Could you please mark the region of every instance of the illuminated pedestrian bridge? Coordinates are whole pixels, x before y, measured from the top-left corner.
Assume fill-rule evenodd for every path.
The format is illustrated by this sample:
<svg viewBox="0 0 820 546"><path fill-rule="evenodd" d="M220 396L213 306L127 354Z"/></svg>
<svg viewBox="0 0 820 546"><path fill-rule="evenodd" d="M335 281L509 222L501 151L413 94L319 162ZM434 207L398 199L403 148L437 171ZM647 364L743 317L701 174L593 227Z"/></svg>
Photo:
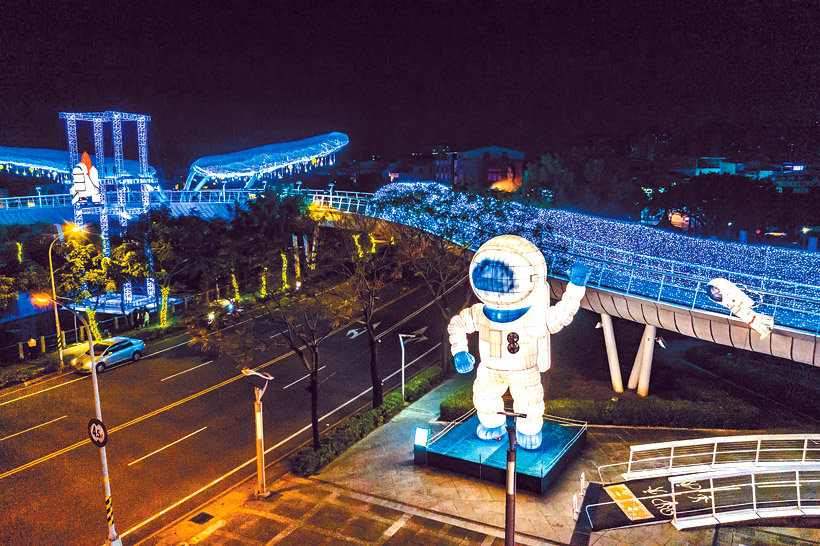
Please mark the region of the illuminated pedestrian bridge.
<svg viewBox="0 0 820 546"><path fill-rule="evenodd" d="M695 238L638 225L555 209L547 209L456 192L434 183L389 184L374 194L312 190L303 192L310 200L345 212L362 213L422 229L476 249L489 238L504 233L515 233L536 242L548 261L552 296L560 297L567 282L566 272L574 262L583 262L593 269L582 306L602 315L602 324L612 315L647 325L641 357L651 364L656 327L712 342L776 356L815 366L820 365L820 349L816 340L820 331L820 256L816 253ZM230 206L256 197L253 190L167 191L164 197L152 196L150 207L168 206L174 214L195 214L208 218L230 216ZM706 296L706 284L717 276L745 286L758 301L755 311L774 317L775 327L771 335L761 340L759 335ZM0 224L71 221L72 216L69 195L56 195L0 199Z"/></svg>

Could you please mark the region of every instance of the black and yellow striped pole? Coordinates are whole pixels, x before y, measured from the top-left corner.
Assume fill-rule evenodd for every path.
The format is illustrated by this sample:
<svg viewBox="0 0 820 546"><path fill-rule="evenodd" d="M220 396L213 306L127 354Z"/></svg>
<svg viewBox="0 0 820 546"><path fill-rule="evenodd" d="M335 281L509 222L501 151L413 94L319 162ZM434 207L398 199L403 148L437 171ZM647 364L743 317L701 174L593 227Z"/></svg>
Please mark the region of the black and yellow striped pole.
<svg viewBox="0 0 820 546"><path fill-rule="evenodd" d="M110 527L114 525L114 520L112 503L112 499L109 495L105 500L106 514L107 523Z"/></svg>

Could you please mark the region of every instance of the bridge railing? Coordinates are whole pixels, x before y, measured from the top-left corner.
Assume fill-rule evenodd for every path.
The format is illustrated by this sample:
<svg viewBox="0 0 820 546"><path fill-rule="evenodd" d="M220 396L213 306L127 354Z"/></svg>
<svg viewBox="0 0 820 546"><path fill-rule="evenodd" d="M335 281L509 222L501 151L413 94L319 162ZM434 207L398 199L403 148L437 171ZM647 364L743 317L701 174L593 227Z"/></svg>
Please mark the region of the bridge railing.
<svg viewBox="0 0 820 546"><path fill-rule="evenodd" d="M759 467L783 465L791 463L805 465L820 464L820 434L783 434L779 435L751 435L704 438L631 446L628 462L599 466L599 476L603 483L671 475L678 475L730 469L751 469Z"/></svg>
<svg viewBox="0 0 820 546"><path fill-rule="evenodd" d="M729 311L709 298L706 291L706 284L714 278L721 277L747 287L757 301L755 311L774 317L776 324L810 332L816 335L820 333L820 288L798 283L774 280L762 277L691 264L674 260L636 254L591 243L558 237L551 237L554 243L542 249L547 257L551 276L566 278L566 273L573 263L580 262L587 264L593 269L588 285L654 301L727 315ZM768 290L764 287L777 285L778 291Z"/></svg>
<svg viewBox="0 0 820 546"><path fill-rule="evenodd" d="M672 524L679 529L683 529L771 517L820 516L820 465L816 464L804 467L790 466L742 471L713 472L700 474L670 477L671 495L669 502L672 512Z"/></svg>
<svg viewBox="0 0 820 546"><path fill-rule="evenodd" d="M71 196L68 194L57 194L55 195L29 196L23 197L14 197L0 198L0 210L11 209L49 208L71 206Z"/></svg>

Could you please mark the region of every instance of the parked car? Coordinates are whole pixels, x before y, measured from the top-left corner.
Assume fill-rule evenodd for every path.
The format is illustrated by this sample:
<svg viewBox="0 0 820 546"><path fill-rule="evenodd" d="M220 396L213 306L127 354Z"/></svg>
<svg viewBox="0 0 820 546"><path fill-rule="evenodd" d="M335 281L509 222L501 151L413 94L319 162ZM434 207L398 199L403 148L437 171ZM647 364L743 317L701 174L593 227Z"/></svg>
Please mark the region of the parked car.
<svg viewBox="0 0 820 546"><path fill-rule="evenodd" d="M137 339L122 337L114 337L94 342L94 353L97 364L96 369L97 373L101 373L106 369L127 362L136 362L141 358L144 350L144 341ZM78 372L91 373L91 355L90 350L85 353L72 359L71 363Z"/></svg>

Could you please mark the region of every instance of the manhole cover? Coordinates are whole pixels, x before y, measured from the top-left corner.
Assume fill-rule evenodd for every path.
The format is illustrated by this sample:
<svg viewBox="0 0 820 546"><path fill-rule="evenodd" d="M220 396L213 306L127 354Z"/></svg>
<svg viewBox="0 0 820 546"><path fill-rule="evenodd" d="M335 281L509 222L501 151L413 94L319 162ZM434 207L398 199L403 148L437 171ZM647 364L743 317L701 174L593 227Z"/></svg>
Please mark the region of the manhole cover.
<svg viewBox="0 0 820 546"><path fill-rule="evenodd" d="M190 521L191 521L198 524L202 524L213 518L213 516L204 512L202 512L190 519Z"/></svg>

